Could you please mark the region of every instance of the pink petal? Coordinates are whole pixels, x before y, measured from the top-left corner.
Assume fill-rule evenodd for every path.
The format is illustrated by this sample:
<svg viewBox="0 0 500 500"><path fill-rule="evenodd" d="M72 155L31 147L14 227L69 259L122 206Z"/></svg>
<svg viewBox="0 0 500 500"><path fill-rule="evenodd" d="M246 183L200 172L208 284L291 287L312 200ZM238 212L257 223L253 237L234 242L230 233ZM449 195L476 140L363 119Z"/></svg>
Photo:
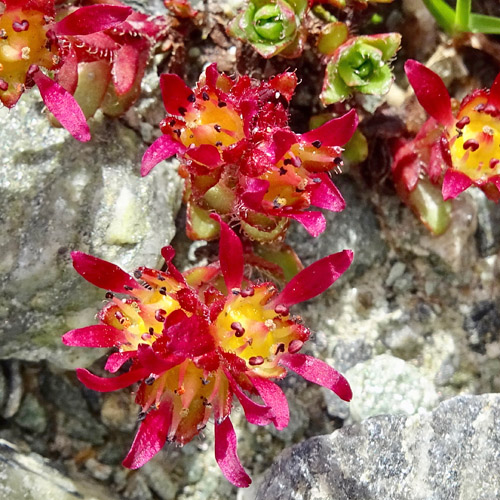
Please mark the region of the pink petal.
<svg viewBox="0 0 500 500"><path fill-rule="evenodd" d="M92 347L98 348L109 347L115 347L128 341L124 332L108 325L94 325L72 330L63 335L62 340L64 344L69 346Z"/></svg>
<svg viewBox="0 0 500 500"><path fill-rule="evenodd" d="M229 293L234 288L240 288L243 277L244 263L242 243L238 237L220 217L218 214L211 214L210 217L221 225L220 233L219 254L220 267Z"/></svg>
<svg viewBox="0 0 500 500"><path fill-rule="evenodd" d="M71 45L67 50L67 52L64 56L62 65L59 69L56 74L57 82L66 90L73 95L77 87L78 79L78 64L76 52Z"/></svg>
<svg viewBox="0 0 500 500"><path fill-rule="evenodd" d="M109 392L125 388L146 377L150 374L150 370L143 368L137 369L112 378L105 378L94 375L86 369L78 368L76 372L78 379L88 388L98 392Z"/></svg>
<svg viewBox="0 0 500 500"><path fill-rule="evenodd" d="M446 200L454 198L471 186L472 180L468 176L461 172L457 170L452 169L448 169L445 174L443 179L442 192L443 198L446 202Z"/></svg>
<svg viewBox="0 0 500 500"><path fill-rule="evenodd" d="M276 163L288 152L292 145L296 144L298 141L297 137L292 131L279 129L273 135L272 139L271 150L273 154L273 162Z"/></svg>
<svg viewBox="0 0 500 500"><path fill-rule="evenodd" d="M311 204L315 206L335 212L339 212L345 209L345 202L341 194L326 173L321 173L314 176L322 180L320 182L314 185L311 194Z"/></svg>
<svg viewBox="0 0 500 500"><path fill-rule="evenodd" d="M337 371L324 362L311 356L300 354L295 354L283 353L280 357L279 364L295 372L307 380L322 386L331 390L341 398L346 401L350 401L352 397L352 392L346 379Z"/></svg>
<svg viewBox="0 0 500 500"><path fill-rule="evenodd" d="M130 91L135 81L139 63L139 53L136 47L130 44L126 44L121 46L117 52L113 63L112 78L118 95L122 95Z"/></svg>
<svg viewBox="0 0 500 500"><path fill-rule="evenodd" d="M170 402L163 401L157 410L150 410L141 424L129 451L122 463L124 467L131 469L136 469L142 466L161 450L166 441L172 418L172 406Z"/></svg>
<svg viewBox="0 0 500 500"><path fill-rule="evenodd" d="M161 249L161 254L165 261L167 265L168 272L178 283L185 284L186 282L184 277L173 264L172 261L175 256L175 250L170 246L166 246Z"/></svg>
<svg viewBox="0 0 500 500"><path fill-rule="evenodd" d="M71 255L73 262L73 266L78 273L89 282L101 288L118 293L129 293L125 287L129 287L133 289L138 289L142 288L136 280L116 265L93 256L79 251L73 251Z"/></svg>
<svg viewBox="0 0 500 500"><path fill-rule="evenodd" d="M211 63L205 70L206 80L207 84L210 88L215 89L216 87L219 76L219 73L217 69L217 64L215 63Z"/></svg>
<svg viewBox="0 0 500 500"><path fill-rule="evenodd" d="M185 149L183 145L175 141L169 135L162 135L153 142L143 155L141 167L141 176L146 176L152 169L155 166L162 161L169 158L175 154L184 151Z"/></svg>
<svg viewBox="0 0 500 500"><path fill-rule="evenodd" d="M246 206L248 208L258 212L262 212L262 201L269 188L270 184L269 181L255 178L246 177L243 183L243 192L241 197L242 201Z"/></svg>
<svg viewBox="0 0 500 500"><path fill-rule="evenodd" d="M325 230L326 226L326 220L323 214L319 212L314 211L298 212L292 213L285 211L281 211L280 214L282 216L294 219L304 226L306 230L311 236L316 237L320 235Z"/></svg>
<svg viewBox="0 0 500 500"><path fill-rule="evenodd" d="M237 453L237 441L235 431L228 416L220 423L216 421L215 426L215 458L224 476L233 484L238 487L248 487L252 481L242 466Z"/></svg>
<svg viewBox="0 0 500 500"><path fill-rule="evenodd" d="M100 5L92 5L79 8L52 26L53 31L59 35L71 36L80 35L85 35L106 30L115 27L124 21L132 12L132 8L119 5L108 5L102 4Z"/></svg>
<svg viewBox="0 0 500 500"><path fill-rule="evenodd" d="M174 355L169 355L166 359L162 359L155 353L150 345L145 344L141 344L138 346L137 355L138 359L141 365L147 368L149 372L159 375L178 365L184 361L185 357Z"/></svg>
<svg viewBox="0 0 500 500"><path fill-rule="evenodd" d="M54 2L45 0L2 0L5 5L7 10L23 9L24 10L34 10L39 11L49 16L54 16Z"/></svg>
<svg viewBox="0 0 500 500"><path fill-rule="evenodd" d="M350 140L356 129L359 121L356 111L353 109L347 113L337 118L332 119L319 127L301 135L302 140L311 143L319 140L322 146L343 146Z"/></svg>
<svg viewBox="0 0 500 500"><path fill-rule="evenodd" d="M38 87L42 98L49 111L56 117L64 128L76 139L82 142L89 141L91 138L90 131L83 112L78 104L72 95L60 85L39 70L33 74L33 79Z"/></svg>
<svg viewBox="0 0 500 500"><path fill-rule="evenodd" d="M188 100L189 96L193 95L193 92L179 76L175 74L162 74L160 78L160 84L164 105L167 112L174 115L183 115L185 111L191 104Z"/></svg>
<svg viewBox="0 0 500 500"><path fill-rule="evenodd" d="M275 419L270 407L258 404L246 395L237 382L227 370L223 370L229 382L230 387L234 392L243 408L247 421L255 425L263 426L269 424Z"/></svg>
<svg viewBox="0 0 500 500"><path fill-rule="evenodd" d="M267 406L271 408L274 415L274 424L277 429L280 430L284 429L289 423L289 406L285 395L279 386L270 380L268 379L257 376L251 376L251 380L258 393Z"/></svg>
<svg viewBox="0 0 500 500"><path fill-rule="evenodd" d="M289 307L300 302L308 300L320 294L333 284L346 270L352 262L353 254L352 250L345 250L328 256L317 261L301 271L287 284L283 290L272 302L273 305L282 305Z"/></svg>
<svg viewBox="0 0 500 500"><path fill-rule="evenodd" d="M193 315L181 320L164 328L163 333L170 339L167 344L168 349L178 357L187 358L191 358L203 355L214 350L215 346L213 338L209 331L209 326L206 319L197 315Z"/></svg>
<svg viewBox="0 0 500 500"><path fill-rule="evenodd" d="M492 104L493 105L498 109L500 109L500 72L495 79L495 80L490 90L490 93L488 99L488 104Z"/></svg>
<svg viewBox="0 0 500 500"><path fill-rule="evenodd" d="M203 144L198 147L191 148L186 151L186 154L196 162L209 168L216 168L222 165L223 163L221 156L218 149L214 146L209 144Z"/></svg>
<svg viewBox="0 0 500 500"><path fill-rule="evenodd" d="M111 373L114 373L120 369L126 361L133 357L137 356L137 351L126 351L120 352L112 353L108 358L105 365L105 369Z"/></svg>
<svg viewBox="0 0 500 500"><path fill-rule="evenodd" d="M448 92L441 78L435 73L417 61L411 59L406 61L404 68L409 81L415 92L418 101L427 112L431 116L444 126L452 126L454 122L451 106L451 100Z"/></svg>

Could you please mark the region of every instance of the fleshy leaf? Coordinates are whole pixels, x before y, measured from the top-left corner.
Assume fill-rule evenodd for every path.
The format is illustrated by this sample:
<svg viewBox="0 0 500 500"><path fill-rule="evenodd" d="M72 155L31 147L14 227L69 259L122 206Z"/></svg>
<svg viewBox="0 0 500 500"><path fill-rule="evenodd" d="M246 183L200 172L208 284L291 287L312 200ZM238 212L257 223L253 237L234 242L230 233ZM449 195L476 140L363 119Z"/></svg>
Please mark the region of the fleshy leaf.
<svg viewBox="0 0 500 500"><path fill-rule="evenodd" d="M74 11L52 26L53 31L59 35L68 36L85 35L106 30L115 27L127 19L128 16L133 12L131 8L123 5L110 5L100 4L81 7Z"/></svg>
<svg viewBox="0 0 500 500"><path fill-rule="evenodd" d="M252 481L242 466L237 453L237 441L235 431L228 416L221 422L215 422L215 457L218 464L225 477L233 484L238 487L248 487Z"/></svg>
<svg viewBox="0 0 500 500"><path fill-rule="evenodd" d="M126 335L123 331L107 325L95 325L73 330L72 330L63 335L62 340L64 344L69 346L92 347L98 348L113 347L117 346L127 341Z"/></svg>
<svg viewBox="0 0 500 500"><path fill-rule="evenodd" d="M448 169L445 174L443 179L442 192L443 198L445 201L456 197L465 190L472 185L472 180L468 176L461 172L453 169Z"/></svg>
<svg viewBox="0 0 500 500"><path fill-rule="evenodd" d="M216 214L211 214L211 218L219 223L221 228L220 232L219 255L219 259L222 272L228 292L234 288L240 288L243 277L244 262L243 255L243 250L241 241L238 237L220 217Z"/></svg>
<svg viewBox="0 0 500 500"><path fill-rule="evenodd" d="M349 112L342 116L331 120L321 126L302 135L301 138L307 142L311 143L318 140L324 146L343 146L350 140L356 129L358 124L358 117L356 112L353 108Z"/></svg>
<svg viewBox="0 0 500 500"><path fill-rule="evenodd" d="M335 253L317 261L298 273L285 287L281 293L273 300L273 304L289 307L293 305L310 299L322 293L328 288L345 272L352 262L353 256L353 252L349 250L344 250L341 252Z"/></svg>
<svg viewBox="0 0 500 500"><path fill-rule="evenodd" d="M279 386L270 380L262 377L254 376L256 377L251 377L252 382L261 397L267 406L271 408L274 415L274 421L275 427L279 430L285 429L289 422L289 406L285 395Z"/></svg>
<svg viewBox="0 0 500 500"><path fill-rule="evenodd" d="M415 92L417 98L419 102L429 115L445 126L451 126L454 121L451 106L451 100L448 92L441 78L435 73L417 61L411 59L406 61L405 66L405 71L409 81Z"/></svg>
<svg viewBox="0 0 500 500"><path fill-rule="evenodd" d="M139 428L132 445L126 457L122 462L123 466L132 469L136 469L142 466L161 450L166 441L172 418L172 407L170 402L165 401L160 404L158 409L149 411Z"/></svg>
<svg viewBox="0 0 500 500"><path fill-rule="evenodd" d="M168 135L162 135L153 142L143 155L141 167L141 176L146 176L152 169L155 166L162 161L167 159L177 153L184 151L185 149L182 144L175 141Z"/></svg>
<svg viewBox="0 0 500 500"><path fill-rule="evenodd" d="M94 375L86 369L79 368L75 371L80 382L84 384L88 388L100 392L109 392L127 387L149 375L150 371L148 369L142 368L125 373L116 377L109 378L105 378Z"/></svg>
<svg viewBox="0 0 500 500"><path fill-rule="evenodd" d="M88 142L91 138L90 131L83 112L73 96L59 84L47 76L40 70L33 75L33 79L38 87L42 98L49 111L56 117L64 128L76 139L82 142Z"/></svg>
<svg viewBox="0 0 500 500"><path fill-rule="evenodd" d="M352 397L352 391L346 379L337 371L324 362L316 358L302 354L295 354L283 353L279 360L279 364L295 372L307 380L314 383L322 386L331 390L341 398L346 401L350 401Z"/></svg>
<svg viewBox="0 0 500 500"><path fill-rule="evenodd" d="M118 293L129 293L125 287L129 287L133 289L138 289L142 288L138 282L123 270L114 264L82 252L74 251L71 255L73 262L73 266L78 273L89 282L98 287Z"/></svg>

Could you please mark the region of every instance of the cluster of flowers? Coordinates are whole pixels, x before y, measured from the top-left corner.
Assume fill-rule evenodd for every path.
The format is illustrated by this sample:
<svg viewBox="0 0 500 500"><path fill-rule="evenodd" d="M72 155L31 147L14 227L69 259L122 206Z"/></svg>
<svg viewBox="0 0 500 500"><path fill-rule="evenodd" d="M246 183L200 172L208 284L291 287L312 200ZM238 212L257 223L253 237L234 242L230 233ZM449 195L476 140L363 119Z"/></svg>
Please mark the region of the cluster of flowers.
<svg viewBox="0 0 500 500"><path fill-rule="evenodd" d="M85 1L83 6L55 5L55 0L1 0L0 7L0 101L9 108L15 105L25 90L36 85L47 107L61 125L80 141L89 141L90 134L86 119L93 116L98 107L111 116L121 115L134 103L140 93L140 85L153 46L166 35L172 21L166 16L151 17L135 11L116 0Z"/></svg>
<svg viewBox="0 0 500 500"><path fill-rule="evenodd" d="M354 110L339 118L331 120L320 127L304 134L296 134L288 126L288 106L298 81L294 73L286 72L263 82L242 76L234 80L218 72L215 65L210 65L192 91L176 74L162 74L160 81L164 102L168 115L161 124L162 136L155 141L144 156L141 173L145 175L160 161L177 153L181 161L180 174L186 179L185 200L187 204L188 234L192 239L212 239L218 236L218 226L208 215L214 210L228 222L237 223L248 238L262 242L282 240L291 218L300 221L311 235L316 236L325 230L325 218L320 211L303 211L311 205L333 211L342 211L345 205L343 198L328 176L328 171L341 164L341 148L351 137L357 127L357 117Z"/></svg>
<svg viewBox="0 0 500 500"><path fill-rule="evenodd" d="M91 389L103 392L124 388L139 381L135 400L141 407L139 418L141 423L131 448L123 463L128 468L138 468L153 457L167 441L184 445L200 432L212 416L215 424L215 457L224 475L236 486L247 487L251 480L240 463L236 450L236 437L230 418L234 395L240 403L249 422L258 425L274 424L278 430L288 425L289 413L286 397L274 380L281 380L290 369L308 380L328 388L347 401L352 397L348 382L339 373L320 360L299 352L311 334L299 318L290 314L289 307L325 291L350 265L353 252L345 251L323 258L297 274L280 293L271 282L253 282L245 277L242 243L236 234L217 215L212 218L221 226L219 261L209 266L194 268L182 274L171 263L174 253L171 247L161 249L168 269L163 271L141 267L131 276L113 264L80 252L72 252L73 266L89 282L107 290L108 303L99 314L101 324L70 331L62 337L65 344L74 346L118 348L108 359L105 368L115 374L126 361L131 361L130 369L113 378L101 378L84 369L77 370L79 380ZM126 294L121 299L113 294Z"/></svg>
<svg viewBox="0 0 500 500"><path fill-rule="evenodd" d="M500 73L490 89L477 89L465 97L460 104L453 102L443 82L438 75L417 61L408 60L405 65L407 76L419 102L430 116L414 139L397 145L392 168L395 185L401 197L415 212L434 234L440 234L445 231L449 222L450 207L444 202L457 196L472 185L481 188L488 198L496 202L500 201ZM434 194L440 191L440 197Z"/></svg>

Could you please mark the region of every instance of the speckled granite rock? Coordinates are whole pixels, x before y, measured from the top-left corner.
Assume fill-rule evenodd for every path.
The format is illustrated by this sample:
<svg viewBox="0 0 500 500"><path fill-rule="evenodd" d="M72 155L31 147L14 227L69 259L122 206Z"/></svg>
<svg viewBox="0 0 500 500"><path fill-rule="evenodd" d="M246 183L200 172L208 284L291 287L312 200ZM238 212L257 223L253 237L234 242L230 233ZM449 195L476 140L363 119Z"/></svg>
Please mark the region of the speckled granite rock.
<svg viewBox="0 0 500 500"><path fill-rule="evenodd" d="M500 497L500 475L495 472L500 459L500 396L495 394L478 396L461 396L445 401L431 413L423 412L410 417L399 415L388 415L371 418L359 424L348 426L327 436L316 437L286 450L263 476L254 490L240 496L242 500L266 500L270 498L277 500L328 500L380 499L403 500L439 500L462 499L487 500Z"/></svg>
<svg viewBox="0 0 500 500"><path fill-rule="evenodd" d="M0 108L0 119L9 126L0 127L0 152L2 159L2 175L0 179L0 198L2 202L2 215L0 219L0 358L16 358L30 360L48 359L66 367L84 363L88 356L96 357L97 353L82 349L64 349L59 338L66 330L92 323L102 294L81 279L71 267L70 251L76 249L89 252L131 270L140 265L157 265L160 248L171 240L175 232L174 218L180 202L181 186L174 168L159 168L143 180L139 175L140 157L146 147L136 134L116 120L95 121L92 128L93 138L88 144L76 142L65 130L51 128L42 112L42 104L34 91L25 94L13 111Z"/></svg>
<svg viewBox="0 0 500 500"><path fill-rule="evenodd" d="M51 466L48 461L34 453L24 453L12 444L0 438L0 498L14 500L113 500L118 498L103 487L92 483L87 479L83 482L72 480Z"/></svg>

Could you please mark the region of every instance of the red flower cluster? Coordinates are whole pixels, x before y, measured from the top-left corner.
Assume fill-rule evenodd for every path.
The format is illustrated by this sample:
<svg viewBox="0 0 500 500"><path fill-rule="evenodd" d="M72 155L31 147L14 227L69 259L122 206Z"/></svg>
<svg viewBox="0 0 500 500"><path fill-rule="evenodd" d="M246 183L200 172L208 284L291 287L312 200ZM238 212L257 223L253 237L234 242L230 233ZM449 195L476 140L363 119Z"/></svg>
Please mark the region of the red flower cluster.
<svg viewBox="0 0 500 500"><path fill-rule="evenodd" d="M500 198L500 73L489 90L476 90L462 100L455 114L452 109L452 101L444 84L438 75L416 61L410 60L405 63L406 73L420 103L431 116L414 140L400 146L396 154L392 169L395 182L399 192L407 197L415 190L423 174L431 183L441 187L444 201L453 198L472 185L479 187L485 192L486 196L498 203Z"/></svg>
<svg viewBox="0 0 500 500"><path fill-rule="evenodd" d="M170 246L161 251L167 263L166 272L141 267L131 276L113 264L80 252L72 252L74 268L88 281L107 290L110 301L99 314L101 324L67 332L63 338L64 344L89 347L115 347L119 350L109 356L105 369L115 374L127 360L133 361L129 370L113 378L101 378L84 369L77 370L78 378L89 388L104 392L120 389L139 381L136 400L141 407L139 430L123 465L137 469L153 457L168 440L184 445L200 432L212 416L215 423L215 457L224 475L236 486L245 487L251 483L237 456L235 434L230 418L234 395L239 400L248 421L257 425L272 423L280 430L288 425L289 411L286 397L274 380L282 379L289 368L306 379L332 390L343 399L350 400L351 391L347 382L339 373L320 360L299 352L310 333L288 309L296 303L310 299L326 290L350 265L353 252L345 251L324 258L300 272L279 292L272 283L256 283L245 278L242 243L231 229L217 216L213 216L221 228L219 262L210 266L195 268L182 274L171 263L174 253ZM117 298L113 293L126 294L126 298Z"/></svg>
<svg viewBox="0 0 500 500"><path fill-rule="evenodd" d="M153 43L163 36L168 25L165 17L151 19L114 0L103 0L79 7L61 7L56 10L53 0L0 0L0 45L0 100L7 107L14 106L26 88L37 86L45 104L61 124L79 141L88 141L91 137L85 117L92 116L98 107L102 107L107 114L116 115L123 113L139 95L140 84ZM42 69L55 73L55 80L45 74Z"/></svg>
<svg viewBox="0 0 500 500"><path fill-rule="evenodd" d="M298 221L315 237L325 230L326 221L320 211L304 211L312 205L334 211L342 211L345 205L343 198L330 179L327 172L341 164L341 147L348 142L357 127L357 116L354 110L305 134L296 134L288 126L288 106L297 84L296 75L288 71L261 83L245 75L234 79L218 72L215 65L210 65L193 91L175 74L163 74L160 79L164 103L168 115L161 124L163 135L154 142L144 155L141 172L144 176L160 161L176 154L181 161L180 173L186 180L185 190L188 218L188 235L194 239L212 239L218 236L219 226L208 216L215 211L227 222L238 222L244 235L261 242L283 239L291 218Z"/></svg>

